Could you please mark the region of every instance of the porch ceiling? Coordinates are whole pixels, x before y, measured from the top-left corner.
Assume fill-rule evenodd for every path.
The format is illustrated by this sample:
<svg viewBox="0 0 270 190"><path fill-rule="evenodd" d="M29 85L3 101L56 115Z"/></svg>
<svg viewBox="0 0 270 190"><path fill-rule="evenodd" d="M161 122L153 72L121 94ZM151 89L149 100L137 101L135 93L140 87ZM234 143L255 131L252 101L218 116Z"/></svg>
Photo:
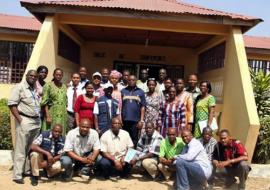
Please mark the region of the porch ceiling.
<svg viewBox="0 0 270 190"><path fill-rule="evenodd" d="M188 48L196 48L210 40L214 35L199 34L187 33L165 32L161 31L137 30L133 29L129 29L115 28L95 26L77 25L70 25L71 28L83 38L88 41L108 42L115 43L119 43L136 44L145 45L148 38L148 45L161 46L183 47Z"/></svg>

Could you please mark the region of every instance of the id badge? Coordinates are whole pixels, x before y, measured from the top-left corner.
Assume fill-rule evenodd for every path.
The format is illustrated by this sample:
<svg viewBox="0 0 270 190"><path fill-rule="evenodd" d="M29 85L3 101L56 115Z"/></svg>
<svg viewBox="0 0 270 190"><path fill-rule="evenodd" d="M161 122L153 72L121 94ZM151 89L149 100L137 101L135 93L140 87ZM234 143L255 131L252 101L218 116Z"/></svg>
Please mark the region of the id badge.
<svg viewBox="0 0 270 190"><path fill-rule="evenodd" d="M40 107L36 106L35 106L34 110L37 115L40 115Z"/></svg>

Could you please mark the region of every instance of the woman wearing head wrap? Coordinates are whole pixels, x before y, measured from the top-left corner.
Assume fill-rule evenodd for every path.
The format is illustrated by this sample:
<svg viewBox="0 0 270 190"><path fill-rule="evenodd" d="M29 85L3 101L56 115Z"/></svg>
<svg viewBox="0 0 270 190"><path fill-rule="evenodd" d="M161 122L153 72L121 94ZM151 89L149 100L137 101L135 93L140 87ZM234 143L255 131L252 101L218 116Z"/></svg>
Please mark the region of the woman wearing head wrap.
<svg viewBox="0 0 270 190"><path fill-rule="evenodd" d="M110 79L111 85L112 83L114 87L112 95L112 98L116 99L119 103L119 105L118 106L120 111L120 115L121 115L122 103L122 99L121 92L118 86L118 83L120 79L122 76L122 74L116 70L112 70L110 74L109 81Z"/></svg>

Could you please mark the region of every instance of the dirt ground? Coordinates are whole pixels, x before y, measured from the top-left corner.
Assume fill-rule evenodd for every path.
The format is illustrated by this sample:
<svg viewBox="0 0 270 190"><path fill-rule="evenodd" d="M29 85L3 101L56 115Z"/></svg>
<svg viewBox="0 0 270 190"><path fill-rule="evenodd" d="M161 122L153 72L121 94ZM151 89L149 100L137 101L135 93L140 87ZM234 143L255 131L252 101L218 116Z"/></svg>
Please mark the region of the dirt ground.
<svg viewBox="0 0 270 190"><path fill-rule="evenodd" d="M12 171L10 171L8 167L0 166L0 190L77 190L82 189L101 190L173 190L172 186L173 182L172 181L168 182L154 182L150 180L144 178L138 174L133 174L130 179L121 179L113 178L109 180L96 179L96 178L91 179L87 182L83 181L80 177L74 177L72 181L67 183L63 182L59 179L49 180L43 177L39 180L39 184L35 187L31 186L29 177L25 177L25 184L21 185L15 184L17 183L12 182L11 177ZM270 179L253 178L249 178L247 184L247 190L270 190ZM222 190L222 184L217 185L212 189ZM230 190L237 190L237 185L234 185Z"/></svg>

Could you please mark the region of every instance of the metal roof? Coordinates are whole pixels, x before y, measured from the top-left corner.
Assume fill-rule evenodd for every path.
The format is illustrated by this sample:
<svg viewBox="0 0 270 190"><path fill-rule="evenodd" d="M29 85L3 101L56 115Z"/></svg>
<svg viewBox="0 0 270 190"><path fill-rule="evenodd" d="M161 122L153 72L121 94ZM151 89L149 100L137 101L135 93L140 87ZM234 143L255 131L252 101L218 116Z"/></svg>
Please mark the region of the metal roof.
<svg viewBox="0 0 270 190"><path fill-rule="evenodd" d="M265 37L253 36L249 36L245 35L244 37L245 47L250 48L266 49L270 49L270 37Z"/></svg>
<svg viewBox="0 0 270 190"><path fill-rule="evenodd" d="M29 17L21 16L10 15L2 14L0 12L0 28L17 29L22 30L39 31L41 26L41 24L38 20L33 17Z"/></svg>
<svg viewBox="0 0 270 190"><path fill-rule="evenodd" d="M225 12L207 8L192 4L183 1L169 0L22 0L21 2L23 3L41 5L51 5L72 6L85 7L108 8L129 9L131 10L146 11L166 13L183 14L201 15L210 16L221 16L228 17L232 19L251 20L255 20L259 19L259 18L232 13Z"/></svg>

